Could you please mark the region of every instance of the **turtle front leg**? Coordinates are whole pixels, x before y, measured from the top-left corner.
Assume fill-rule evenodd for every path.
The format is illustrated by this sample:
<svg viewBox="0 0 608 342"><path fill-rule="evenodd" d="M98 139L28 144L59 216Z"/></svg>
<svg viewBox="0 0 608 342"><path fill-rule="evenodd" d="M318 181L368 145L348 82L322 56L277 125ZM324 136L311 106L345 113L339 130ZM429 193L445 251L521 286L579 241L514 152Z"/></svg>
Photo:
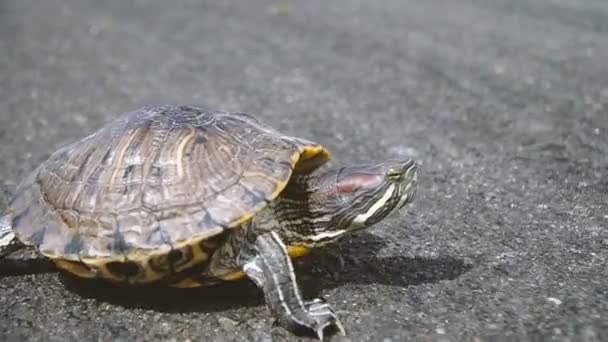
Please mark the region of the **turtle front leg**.
<svg viewBox="0 0 608 342"><path fill-rule="evenodd" d="M331 306L320 299L315 299L309 302L304 302L297 284L293 266L284 244L276 232L270 232L258 236L255 242L255 257L245 264L243 270L264 292L267 305L274 316L280 324L292 331L308 330L314 332L322 341L324 329L330 326L336 326L342 334L346 334L343 327Z"/></svg>
<svg viewBox="0 0 608 342"><path fill-rule="evenodd" d="M12 230L11 225L7 216L2 216L0 219L0 259L24 247L18 240Z"/></svg>

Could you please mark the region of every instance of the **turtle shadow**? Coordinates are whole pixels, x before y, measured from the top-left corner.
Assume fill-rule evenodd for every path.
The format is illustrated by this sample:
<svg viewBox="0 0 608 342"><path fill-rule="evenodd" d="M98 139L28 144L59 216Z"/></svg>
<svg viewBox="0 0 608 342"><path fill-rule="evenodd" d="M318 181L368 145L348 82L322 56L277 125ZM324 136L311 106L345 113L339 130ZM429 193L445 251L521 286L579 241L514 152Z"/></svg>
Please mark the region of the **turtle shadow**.
<svg viewBox="0 0 608 342"><path fill-rule="evenodd" d="M362 233L337 242L329 247L313 251L309 256L298 259L295 265L299 284L306 298L319 297L325 291L349 284L376 284L396 286L404 288L424 283L434 283L444 280L454 279L472 268L462 260L450 257L425 258L397 256L385 257L376 257L377 251L386 245L385 241L374 235L367 233ZM60 280L68 290L83 297L127 308L147 309L162 312L177 313L200 312L219 312L241 307L264 305L263 293L250 281L228 282L213 286L190 289L181 289L162 286L130 287L121 287L98 280L81 279L66 273L60 273Z"/></svg>
<svg viewBox="0 0 608 342"><path fill-rule="evenodd" d="M59 278L66 289L80 296L130 309L142 309L170 313L219 312L241 307L248 307L262 305L264 300L259 291L251 281L228 282L216 285L196 288L175 288L164 286L121 286L98 280L82 279L66 273L61 272Z"/></svg>
<svg viewBox="0 0 608 342"><path fill-rule="evenodd" d="M21 276L35 274L49 273L56 272L57 270L53 262L46 258L40 256L34 250L24 250L18 251L5 258L0 260L0 277L17 276Z"/></svg>
<svg viewBox="0 0 608 342"><path fill-rule="evenodd" d="M0 262L0 277L19 276L35 274L49 273L56 272L56 268L50 260L46 259L28 259L24 260L16 259L12 259L6 258Z"/></svg>
<svg viewBox="0 0 608 342"><path fill-rule="evenodd" d="M461 259L448 256L441 256L432 258L418 257L408 257L401 255L379 257L376 252L387 246L387 242L378 236L368 233L360 233L355 236L347 237L337 242L329 248L325 248L313 251L309 258L298 261L296 268L304 271L299 273L299 282L305 295L317 295L324 290L338 288L347 284L370 285L387 285L405 288L425 283L435 283L445 280L451 280L456 278L472 269L473 265Z"/></svg>

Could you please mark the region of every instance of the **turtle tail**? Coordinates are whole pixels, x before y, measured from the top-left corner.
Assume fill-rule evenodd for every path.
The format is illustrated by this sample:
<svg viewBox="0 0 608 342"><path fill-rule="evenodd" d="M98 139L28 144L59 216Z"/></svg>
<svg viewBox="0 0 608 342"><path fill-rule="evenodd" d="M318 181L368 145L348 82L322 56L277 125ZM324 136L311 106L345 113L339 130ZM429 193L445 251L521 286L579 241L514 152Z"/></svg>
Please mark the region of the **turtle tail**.
<svg viewBox="0 0 608 342"><path fill-rule="evenodd" d="M12 230L11 225L7 216L2 216L0 219L0 259L18 250L23 248L24 246L17 238Z"/></svg>

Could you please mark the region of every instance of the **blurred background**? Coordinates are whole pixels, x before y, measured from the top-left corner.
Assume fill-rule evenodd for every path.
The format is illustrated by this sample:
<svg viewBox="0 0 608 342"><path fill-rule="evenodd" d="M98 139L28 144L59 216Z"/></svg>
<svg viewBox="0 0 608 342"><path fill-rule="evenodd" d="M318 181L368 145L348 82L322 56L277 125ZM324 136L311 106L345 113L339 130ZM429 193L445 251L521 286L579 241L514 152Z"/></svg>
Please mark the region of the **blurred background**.
<svg viewBox="0 0 608 342"><path fill-rule="evenodd" d="M421 165L419 195L413 208L362 235L320 252L299 266L303 282L334 303L353 341L447 340L456 341L510 336L522 341L535 338L598 340L608 331L608 268L608 137L608 2L601 0L469 0L203 1L0 0L0 205L4 206L18 181L64 143L75 141L121 113L149 104L195 104L212 109L249 112L285 132L320 142L333 152L336 165L389 158L415 158ZM0 340L291 340L291 336L274 326L257 293L237 296L229 289L211 293L222 303L206 304L206 292L116 293L100 286L79 283L53 272L0 278Z"/></svg>

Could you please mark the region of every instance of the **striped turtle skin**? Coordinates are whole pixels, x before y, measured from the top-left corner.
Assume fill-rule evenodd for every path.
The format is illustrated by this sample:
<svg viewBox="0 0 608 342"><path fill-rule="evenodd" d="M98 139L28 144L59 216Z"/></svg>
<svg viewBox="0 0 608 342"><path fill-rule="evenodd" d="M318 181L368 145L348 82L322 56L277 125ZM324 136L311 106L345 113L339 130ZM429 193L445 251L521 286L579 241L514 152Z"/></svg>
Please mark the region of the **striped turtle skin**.
<svg viewBox="0 0 608 342"><path fill-rule="evenodd" d="M92 134L55 152L22 181L10 203L6 214L0 217L0 259L19 249L34 248L62 269L80 277L101 279L121 285L163 284L176 287L195 287L248 278L263 290L269 311L283 327L295 332L312 332L322 340L326 327L335 327L344 334L344 329L332 307L322 299L304 300L298 287L291 259L307 254L311 249L334 241L348 233L370 227L413 201L417 187L417 164L412 160L392 160L334 168L321 168L330 158L330 153L322 146L311 141L282 134L248 114L210 111L194 106L156 106L146 107L121 115Z"/></svg>

